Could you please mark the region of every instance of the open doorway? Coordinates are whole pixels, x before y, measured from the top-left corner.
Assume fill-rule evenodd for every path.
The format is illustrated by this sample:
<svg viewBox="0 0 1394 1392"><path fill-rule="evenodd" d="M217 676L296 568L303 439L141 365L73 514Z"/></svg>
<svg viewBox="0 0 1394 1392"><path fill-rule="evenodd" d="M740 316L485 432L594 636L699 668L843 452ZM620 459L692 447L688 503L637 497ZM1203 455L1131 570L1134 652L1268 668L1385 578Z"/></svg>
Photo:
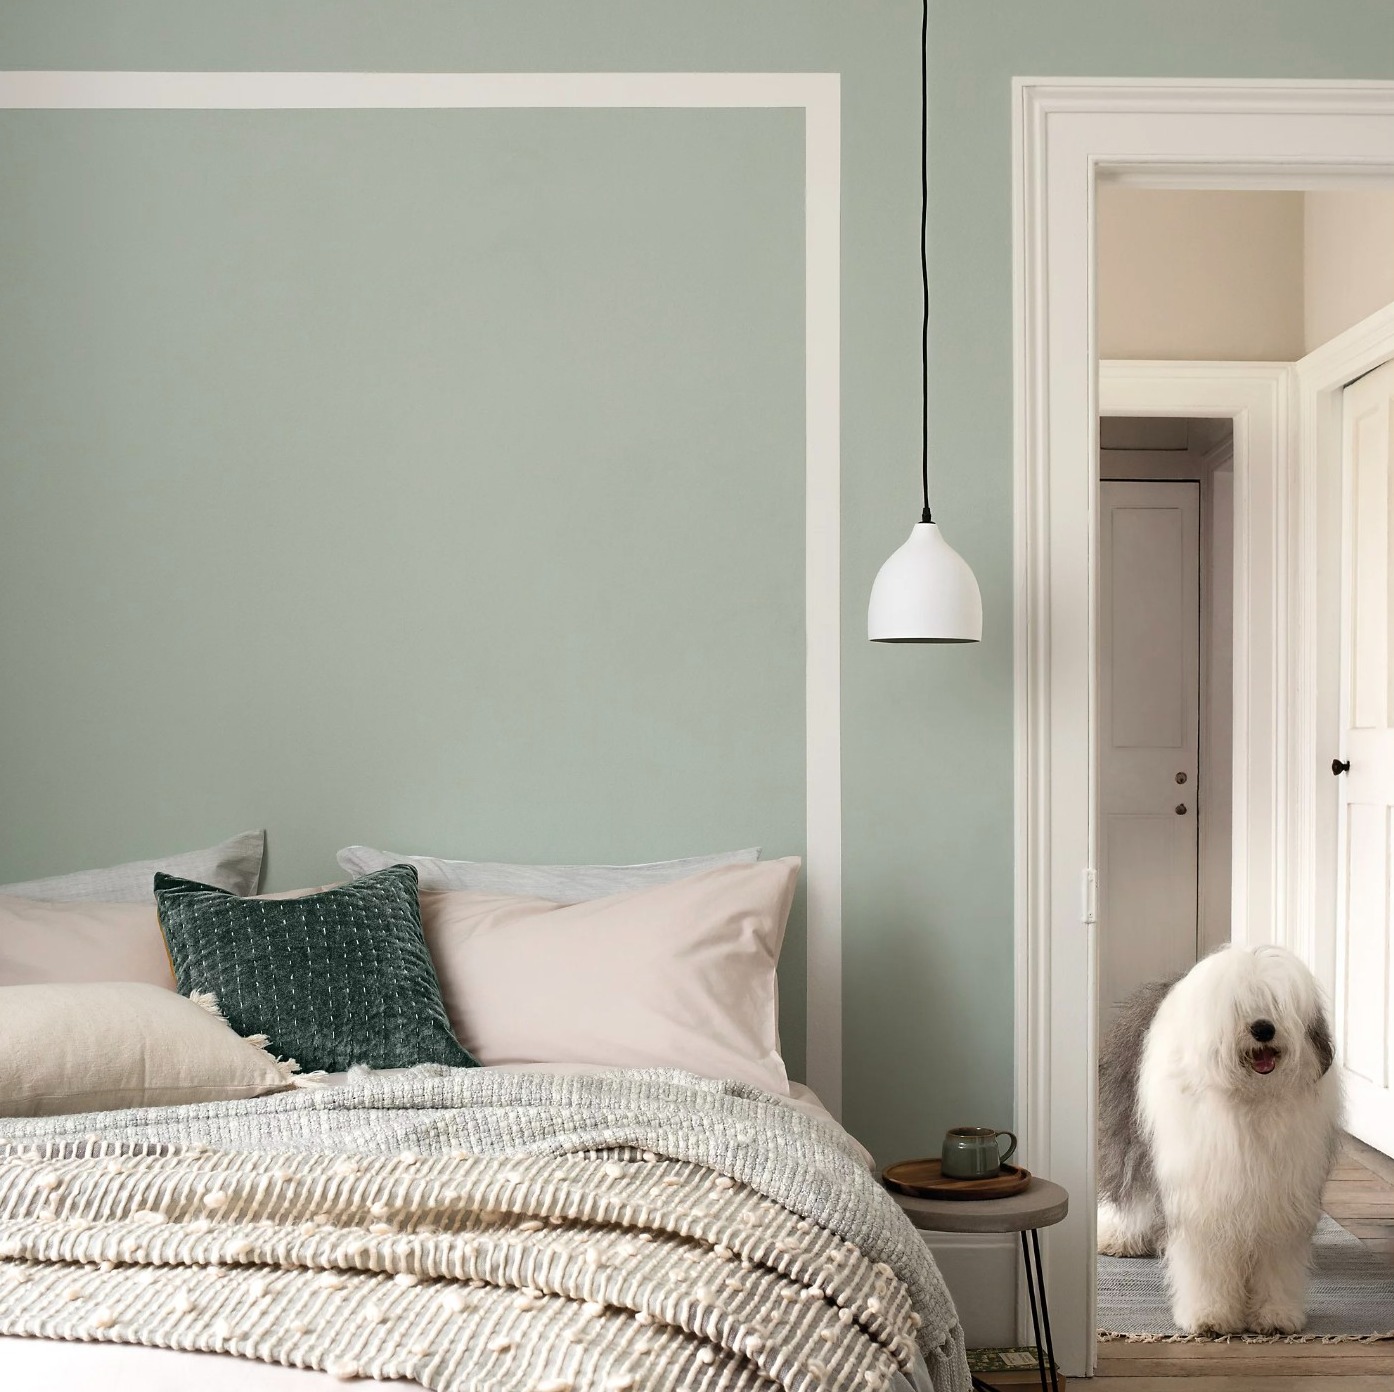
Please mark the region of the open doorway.
<svg viewBox="0 0 1394 1392"><path fill-rule="evenodd" d="M1016 380L1017 1005L1016 1051L1017 1119L1024 1163L1068 1188L1071 1213L1045 1240L1045 1264L1057 1353L1065 1373L1088 1374L1098 1366L1094 1205L1097 1121L1094 1075L1098 1044L1096 699L1098 424L1111 383L1099 335L1098 190L1110 184L1146 189L1347 192L1394 188L1394 83L1018 78L1014 84L1014 301ZM1335 628L1323 617L1332 579L1314 559L1330 529L1330 509L1307 465L1339 442L1343 385L1378 364L1392 313L1343 336L1320 361L1227 363L1220 388L1206 383L1210 371L1168 373L1174 389L1160 412L1125 402L1121 414L1228 415L1235 420L1236 573L1234 867L1243 859L1250 874L1234 877L1232 931L1236 936L1280 932L1303 947L1330 953L1321 823L1303 812L1335 797L1330 765L1337 704L1317 678ZM1277 635L1278 649L1263 663L1245 649L1240 629ZM1261 453L1277 464L1267 475L1251 467Z"/></svg>
<svg viewBox="0 0 1394 1392"><path fill-rule="evenodd" d="M1297 564L1289 548L1275 544L1268 566L1235 570L1235 548L1253 535L1259 515L1284 501L1263 489L1280 471L1278 442L1302 365L1394 303L1394 191L1158 190L1103 187L1098 194L1098 312L1101 349L1119 371L1165 373L1198 380L1262 366L1279 389L1271 451L1256 451L1246 414L1110 415L1105 390L1098 425L1095 705L1098 1028L1101 1036L1124 1000L1149 983L1172 981L1229 940L1285 943L1319 972L1332 996L1340 1053L1359 1060L1364 1080L1388 1090L1393 1066L1386 1024L1393 998L1388 806L1394 805L1394 746L1380 743L1394 716L1391 610L1394 458L1384 367L1340 387L1344 452L1299 460L1340 503L1342 526L1326 531L1318 563L1341 580L1314 598L1314 618L1334 638L1317 684L1339 688L1342 712L1362 689L1368 710L1341 742L1363 752L1366 778L1341 784L1339 823L1310 778L1250 799L1261 813L1292 825L1326 820L1339 843L1337 889L1323 909L1344 954L1334 973L1292 927L1284 900L1248 894L1266 875L1264 838L1244 822L1244 799L1256 750L1234 742L1236 657L1245 689L1279 667L1286 637L1254 582L1273 590L1296 583ZM1394 1208L1394 1158L1346 1136L1313 1241L1308 1330L1313 1346L1284 1356L1312 1374L1370 1372L1368 1339L1394 1326L1394 1224L1373 1215ZM1201 1343L1165 1368L1153 1341L1179 1337L1160 1255L1111 1252L1098 1260L1099 1370L1114 1375L1223 1373L1263 1355L1242 1342ZM1285 705L1305 694L1279 685L1274 694ZM1242 486L1236 489L1236 429L1241 436ZM1240 837L1235 837L1235 786L1240 790Z"/></svg>

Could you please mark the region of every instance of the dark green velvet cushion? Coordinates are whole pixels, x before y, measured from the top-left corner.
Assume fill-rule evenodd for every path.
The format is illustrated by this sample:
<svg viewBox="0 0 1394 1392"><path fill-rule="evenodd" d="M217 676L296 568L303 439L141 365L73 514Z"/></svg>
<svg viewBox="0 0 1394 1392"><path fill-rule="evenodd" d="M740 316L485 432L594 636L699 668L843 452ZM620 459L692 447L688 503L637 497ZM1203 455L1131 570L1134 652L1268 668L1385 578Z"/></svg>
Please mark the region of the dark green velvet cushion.
<svg viewBox="0 0 1394 1392"><path fill-rule="evenodd" d="M239 1035L265 1034L275 1055L296 1059L304 1070L344 1071L355 1064L394 1069L429 1062L465 1067L478 1065L454 1037L441 997L439 981L421 928L416 869L409 865L396 865L328 890L293 899L244 899L214 887L158 872L153 877L158 914L180 993L213 992L225 1019Z"/></svg>

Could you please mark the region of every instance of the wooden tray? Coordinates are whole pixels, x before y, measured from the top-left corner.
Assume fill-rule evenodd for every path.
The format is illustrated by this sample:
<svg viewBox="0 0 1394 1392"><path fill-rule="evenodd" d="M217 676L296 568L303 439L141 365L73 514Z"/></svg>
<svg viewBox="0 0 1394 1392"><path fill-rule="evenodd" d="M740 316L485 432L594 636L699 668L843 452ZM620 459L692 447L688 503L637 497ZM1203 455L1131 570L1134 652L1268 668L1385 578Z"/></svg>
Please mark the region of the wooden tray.
<svg viewBox="0 0 1394 1392"><path fill-rule="evenodd" d="M904 1160L887 1167L883 1173L883 1180L888 1188L915 1197L944 1200L985 1200L1008 1197L1023 1192L1030 1184L1032 1176L1028 1170L1005 1163L997 1174L979 1179L944 1178L940 1158Z"/></svg>

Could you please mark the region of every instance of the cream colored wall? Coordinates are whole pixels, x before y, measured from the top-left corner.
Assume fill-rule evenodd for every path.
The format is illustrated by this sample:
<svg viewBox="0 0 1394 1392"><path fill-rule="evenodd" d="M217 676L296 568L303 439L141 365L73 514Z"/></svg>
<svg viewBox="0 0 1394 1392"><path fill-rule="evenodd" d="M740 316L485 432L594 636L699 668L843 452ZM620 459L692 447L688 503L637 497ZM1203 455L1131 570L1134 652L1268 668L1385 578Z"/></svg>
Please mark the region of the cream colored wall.
<svg viewBox="0 0 1394 1392"><path fill-rule="evenodd" d="M1394 299L1394 191L1266 192L1134 189L1103 184L1098 199L1099 336L1102 358L1133 359L1295 361Z"/></svg>
<svg viewBox="0 0 1394 1392"><path fill-rule="evenodd" d="M1304 347L1309 352L1394 300L1394 190L1386 191L1336 191L1305 194L1304 229L1304 270L1305 282Z"/></svg>
<svg viewBox="0 0 1394 1392"><path fill-rule="evenodd" d="M1108 359L1243 360L1292 361L1304 355L1304 222L1302 193L1133 189L1101 184L1098 199L1098 314L1101 357Z"/></svg>

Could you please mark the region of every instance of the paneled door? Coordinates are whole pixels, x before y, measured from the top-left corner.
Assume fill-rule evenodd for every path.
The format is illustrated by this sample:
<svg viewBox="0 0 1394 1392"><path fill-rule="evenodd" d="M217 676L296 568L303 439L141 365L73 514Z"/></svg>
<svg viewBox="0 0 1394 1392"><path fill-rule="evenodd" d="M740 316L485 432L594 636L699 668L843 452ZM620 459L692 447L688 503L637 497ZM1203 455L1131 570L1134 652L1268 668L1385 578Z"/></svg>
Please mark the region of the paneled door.
<svg viewBox="0 0 1394 1392"><path fill-rule="evenodd" d="M1106 1025L1115 1007L1141 984L1182 973L1196 962L1198 935L1199 663L1200 657L1199 484L1194 482L1103 481L1100 486L1101 564L1099 643L1099 794L1100 1007Z"/></svg>
<svg viewBox="0 0 1394 1392"><path fill-rule="evenodd" d="M1346 1076L1350 1131L1386 1153L1394 1153L1394 1030L1389 1019L1394 1002L1394 952L1391 948L1391 839L1394 835L1394 559L1391 555L1391 532L1394 528L1394 365L1391 361L1347 387L1343 399L1343 493L1341 705L1342 745L1331 772L1340 779L1337 942L1336 1036Z"/></svg>

